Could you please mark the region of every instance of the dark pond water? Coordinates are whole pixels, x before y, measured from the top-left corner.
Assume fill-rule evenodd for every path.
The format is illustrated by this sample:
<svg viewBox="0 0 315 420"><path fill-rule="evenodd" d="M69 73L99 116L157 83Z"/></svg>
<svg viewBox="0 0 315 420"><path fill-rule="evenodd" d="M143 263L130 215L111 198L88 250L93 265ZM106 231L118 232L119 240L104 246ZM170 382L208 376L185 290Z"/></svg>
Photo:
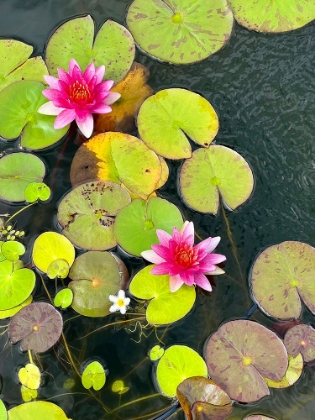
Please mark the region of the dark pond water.
<svg viewBox="0 0 315 420"><path fill-rule="evenodd" d="M222 210L217 217L197 213L185 207L178 196L176 184L178 164L171 164L171 177L160 195L174 202L182 211L185 219L194 221L198 234L203 237L220 235L222 239L218 251L227 255L226 276L219 277L212 298L199 295L193 311L184 319L170 326L165 333L163 340L166 346L177 343L185 344L202 353L205 339L225 321L242 317L253 306L247 285L247 278L252 262L260 251L266 247L287 240L299 240L315 246L314 216L315 212L315 70L315 22L291 34L267 35L247 31L236 24L230 42L223 50L201 63L180 67L159 63L137 52L137 60L147 66L151 71L150 85L156 90L172 87L183 87L200 93L212 103L220 118L220 130L215 142L228 146L240 153L251 165L255 178L255 189L251 199L235 212L224 211L228 222L227 226ZM106 363L109 375L108 384L99 396L107 406L116 407L157 392L152 381L152 365L146 357L148 349L157 343L154 332L148 338L141 336L137 324L133 333L125 329L109 328L93 334L85 340L79 338L108 322L115 322L115 315L102 319L91 319L80 317L65 323L65 333L74 354L80 361L97 358ZM129 0L0 0L0 36L16 38L33 45L35 54L42 53L47 39L57 26L71 17L90 13L99 25L110 17L123 25ZM47 204L39 204L17 218L18 227L27 231L29 250L36 235L46 230L56 230L56 204L70 187L69 172L71 160L77 148L74 134L69 135L68 141L51 151L39 154L49 167L47 182L53 190L53 200ZM63 384L72 372L64 359L63 349L59 346L54 350L46 353L39 359L46 372L44 385L40 390L40 398L49 399L62 407L73 420L103 420L115 417L106 415L96 401L81 393L85 391L78 385L67 396ZM273 390L271 396L254 404L246 405L236 404L230 419L242 419L247 414L257 412L268 414L279 420L314 420L315 404L315 384L314 367L308 367L297 384L285 390ZM0 373L2 380L2 397L9 407L22 402L16 372L27 360L17 347L6 346L0 357ZM116 418L131 420L145 418L150 413L169 408L172 402L165 398L158 396L122 407ZM130 391L120 397L110 391L110 385L114 380L123 378ZM135 258L125 262L132 273L143 263ZM268 326L272 321L256 310L252 317ZM13 212L20 207L0 204L0 213ZM314 325L314 319L305 309L302 319ZM171 419L184 419L183 414L178 410ZM39 284L35 292L38 298L44 295ZM0 143L1 150L12 148L12 144ZM1 349L8 339L4 335L1 339ZM69 311L64 317L70 319L74 314ZM228 236L228 224L232 235L232 242ZM30 262L29 251L24 262ZM158 335L162 336L164 329L158 329ZM54 291L53 281L49 288Z"/></svg>

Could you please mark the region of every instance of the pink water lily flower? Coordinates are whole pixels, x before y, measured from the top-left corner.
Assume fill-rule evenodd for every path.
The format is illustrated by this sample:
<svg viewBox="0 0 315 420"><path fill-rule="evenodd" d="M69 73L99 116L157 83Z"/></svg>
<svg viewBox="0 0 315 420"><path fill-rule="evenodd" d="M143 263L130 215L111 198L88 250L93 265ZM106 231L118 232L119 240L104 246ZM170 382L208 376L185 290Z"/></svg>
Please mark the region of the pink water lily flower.
<svg viewBox="0 0 315 420"><path fill-rule="evenodd" d="M175 226L171 237L167 232L158 229L156 231L160 244L152 245L152 250L143 251L141 254L146 260L156 264L151 271L152 274L159 275L169 274L170 278L170 290L173 292L177 291L184 283L189 286L196 285L208 291L212 290L210 283L204 274L222 274L225 272L215 265L227 259L224 255L210 253L217 247L221 237L207 238L194 247L194 226L192 222L185 222L180 232Z"/></svg>
<svg viewBox="0 0 315 420"><path fill-rule="evenodd" d="M89 138L93 131L94 123L92 113L103 114L113 111L109 105L118 100L121 95L115 92L109 92L114 83L114 80L103 80L105 69L103 65L96 68L92 62L83 73L75 60L71 58L68 72L58 68L58 78L51 76L43 76L50 88L42 91L43 95L51 101L42 105L38 110L39 113L50 115L57 115L54 125L55 129L63 128L74 120L85 137Z"/></svg>

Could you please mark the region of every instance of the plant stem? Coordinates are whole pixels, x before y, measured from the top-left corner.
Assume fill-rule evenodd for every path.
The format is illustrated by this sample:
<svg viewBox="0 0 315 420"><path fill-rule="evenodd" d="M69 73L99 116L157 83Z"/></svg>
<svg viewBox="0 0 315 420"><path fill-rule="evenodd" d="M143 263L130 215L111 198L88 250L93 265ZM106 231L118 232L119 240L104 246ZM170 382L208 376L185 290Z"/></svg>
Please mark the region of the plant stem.
<svg viewBox="0 0 315 420"><path fill-rule="evenodd" d="M34 202L29 204L18 211L11 216L10 217L10 218L6 220L5 224L6 224L11 220L18 215L23 211L27 209L37 203L37 201Z"/></svg>

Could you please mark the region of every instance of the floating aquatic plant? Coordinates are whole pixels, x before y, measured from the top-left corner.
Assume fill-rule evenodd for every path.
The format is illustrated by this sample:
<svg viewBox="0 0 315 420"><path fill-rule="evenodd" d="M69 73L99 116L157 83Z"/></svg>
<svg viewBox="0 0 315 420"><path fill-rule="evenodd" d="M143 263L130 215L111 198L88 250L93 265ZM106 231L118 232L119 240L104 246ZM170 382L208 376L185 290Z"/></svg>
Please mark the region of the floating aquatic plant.
<svg viewBox="0 0 315 420"><path fill-rule="evenodd" d="M99 391L105 385L106 379L106 375L103 366L98 361L94 361L90 363L84 368L84 369L81 380L82 380L82 385L87 389L93 388L95 391Z"/></svg>

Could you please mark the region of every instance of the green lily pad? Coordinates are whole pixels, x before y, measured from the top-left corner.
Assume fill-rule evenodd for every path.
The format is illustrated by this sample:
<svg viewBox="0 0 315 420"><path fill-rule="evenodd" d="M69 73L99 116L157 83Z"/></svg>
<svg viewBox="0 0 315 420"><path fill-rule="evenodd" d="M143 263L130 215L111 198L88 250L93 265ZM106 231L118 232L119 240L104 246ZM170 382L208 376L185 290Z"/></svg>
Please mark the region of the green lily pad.
<svg viewBox="0 0 315 420"><path fill-rule="evenodd" d="M33 298L31 294L27 299L20 304L10 309L6 310L0 310L0 319L3 319L8 318L13 316L20 310L25 306L29 305L32 302ZM1 417L0 419L1 420Z"/></svg>
<svg viewBox="0 0 315 420"><path fill-rule="evenodd" d="M37 156L27 153L19 152L17 153L13 153L5 156L0 159L0 198L8 201L17 202L25 201L25 189L31 182L41 182L45 175L45 166L41 160Z"/></svg>
<svg viewBox="0 0 315 420"><path fill-rule="evenodd" d="M18 375L20 383L30 389L36 390L40 387L41 376L39 368L34 364L33 363L29 363L19 370Z"/></svg>
<svg viewBox="0 0 315 420"><path fill-rule="evenodd" d="M154 265L149 265L137 273L132 280L129 287L129 291L137 298L141 299L150 300L146 312L146 318L149 323L153 325L163 325L172 323L182 318L190 311L194 304L196 297L195 287L190 287L185 284L176 292L171 292L169 284L169 275L154 275L150 273Z"/></svg>
<svg viewBox="0 0 315 420"><path fill-rule="evenodd" d="M64 288L57 293L54 299L54 304L56 307L60 307L63 309L67 308L68 307L72 304L73 298L73 293L71 289L69 288Z"/></svg>
<svg viewBox="0 0 315 420"><path fill-rule="evenodd" d="M73 291L73 299L72 306L75 311L82 315L92 317L101 317L110 314L109 308L112 304L109 300L109 295L115 295L117 291L122 289L127 280L126 274L124 274L124 270L120 269L122 262L115 258L109 252L91 251L83 254L77 257L70 271L69 276L72 280L69 284L69 288Z"/></svg>
<svg viewBox="0 0 315 420"><path fill-rule="evenodd" d="M57 218L63 230L63 234L69 238L73 244L81 248L89 250L106 250L114 247L117 243L114 233L114 223L115 217L123 207L129 204L131 200L127 191L116 183L95 180L78 186L68 193L59 204Z"/></svg>
<svg viewBox="0 0 315 420"><path fill-rule="evenodd" d="M43 272L47 273L52 263L59 260L65 260L71 268L71 266L75 257L75 250L71 242L64 236L58 233L54 232L45 232L38 236L34 243L32 255L33 261L37 268Z"/></svg>
<svg viewBox="0 0 315 420"><path fill-rule="evenodd" d="M176 396L176 392L178 385L184 381L184 380L193 376L198 376L207 377L207 367L205 362L197 352L187 346L179 345L174 345L166 349L161 359L159 360L156 371L156 377L157 383L162 393L166 396L172 398Z"/></svg>
<svg viewBox="0 0 315 420"><path fill-rule="evenodd" d="M123 381L121 380L117 380L113 382L111 389L112 391L121 395L129 391L129 387L126 387Z"/></svg>
<svg viewBox="0 0 315 420"><path fill-rule="evenodd" d="M134 40L128 30L121 25L111 20L107 20L101 27L94 40L94 22L90 15L69 20L58 28L51 37L46 48L45 58L50 74L57 77L57 68L68 70L69 63L71 58L75 59L83 70L93 61L96 66L105 65L106 71L105 78L113 80L117 83L127 74L134 60L135 52Z"/></svg>
<svg viewBox="0 0 315 420"><path fill-rule="evenodd" d="M157 345L155 345L149 352L149 357L151 361L156 361L160 359L163 355L165 351L161 346Z"/></svg>
<svg viewBox="0 0 315 420"><path fill-rule="evenodd" d="M67 261L63 259L57 259L52 262L48 267L47 272L47 276L51 279L57 279L55 278L65 279L68 275L70 268L70 267Z"/></svg>
<svg viewBox="0 0 315 420"><path fill-rule="evenodd" d="M14 39L0 39L0 91L10 84L17 81L24 80L29 80L43 82L44 80L43 76L48 74L48 71L44 61L40 56L29 58L33 51L33 47L29 45Z"/></svg>
<svg viewBox="0 0 315 420"><path fill-rule="evenodd" d="M183 220L179 209L174 205L166 200L156 197L152 197L147 201L137 199L121 210L115 220L114 231L118 243L123 249L129 253L137 256L141 256L141 252L147 250L151 249L151 245L159 243L156 233L156 229L161 229L171 234L175 225L180 230L183 224Z"/></svg>
<svg viewBox="0 0 315 420"><path fill-rule="evenodd" d="M242 402L251 402L256 401L265 396L271 394L264 378L268 378L275 381L280 381L286 373L288 362L288 357L287 352L283 343L277 335L258 323L246 320L237 320L225 323L210 337L205 350L207 364L210 377L229 395L231 399Z"/></svg>
<svg viewBox="0 0 315 420"><path fill-rule="evenodd" d="M21 135L21 146L28 149L37 150L46 148L54 144L64 136L68 129L69 125L61 129L54 129L55 116L42 115L37 112L38 108L48 100L41 94L45 87L42 83L34 81L20 81L11 84L0 92L0 135L6 139L13 140Z"/></svg>
<svg viewBox="0 0 315 420"><path fill-rule="evenodd" d="M310 22L315 19L315 6L314 1L304 0L289 0L291 1L275 0L272 1L268 0L229 0L230 6L235 18L239 24L249 29L261 32L285 32L301 28Z"/></svg>
<svg viewBox="0 0 315 420"><path fill-rule="evenodd" d="M286 241L268 248L263 251L257 258L252 267L250 280L254 298L261 309L271 316L281 319L299 318L302 309L301 300L302 299L311 312L315 314L315 285L314 281L315 271L315 249L309 245L296 241Z"/></svg>
<svg viewBox="0 0 315 420"><path fill-rule="evenodd" d="M22 342L20 344L22 351L32 350L37 353L44 352L51 348L59 339L61 335L63 326L63 322L61 314L51 305L45 302L35 302L21 309L11 320L8 329L9 336L12 343Z"/></svg>
<svg viewBox="0 0 315 420"><path fill-rule="evenodd" d="M138 128L140 136L147 146L152 149L161 156L171 159L179 159L191 157L191 146L186 135L196 143L208 148L217 133L219 126L217 114L209 102L201 96L195 93L185 89L174 88L160 91L157 94L146 99L140 108L137 121Z"/></svg>
<svg viewBox="0 0 315 420"><path fill-rule="evenodd" d="M233 25L233 16L226 0L213 0L209 3L202 0L135 0L129 8L127 16L127 25L140 48L152 56L165 61L178 64L187 64L203 60L223 47L230 37Z"/></svg>
<svg viewBox="0 0 315 420"><path fill-rule="evenodd" d="M194 152L191 159L187 159L183 164L181 168L179 181L182 197L186 204L199 212L217 214L219 206L219 196L220 194L224 202L231 210L235 209L246 201L252 192L254 184L253 174L249 166L242 156L236 152L226 147L218 145L214 145L206 149L199 149Z"/></svg>
<svg viewBox="0 0 315 420"><path fill-rule="evenodd" d="M13 262L6 260L0 263L0 310L5 310L13 308L20 304L28 298L32 292L34 288L35 284L35 275L33 271L29 269L25 268L14 270Z"/></svg>
<svg viewBox="0 0 315 420"><path fill-rule="evenodd" d="M113 182L118 184L122 184L134 195L145 199L157 188L162 175L162 167L159 158L154 151L148 148L142 141L135 137L127 134L116 132L108 132L98 135L83 144L76 153L72 162L70 176L72 185L76 185L86 181L98 179Z"/></svg>
<svg viewBox="0 0 315 420"><path fill-rule="evenodd" d="M301 353L305 362L309 362L315 359L315 329L308 325L301 324L293 327L288 330L285 335L284 339L284 343L286 347L288 352L292 357L296 357Z"/></svg>
<svg viewBox="0 0 315 420"><path fill-rule="evenodd" d="M26 187L25 192L25 199L30 203L37 201L37 200L46 201L50 198L51 192L50 188L44 183L33 182Z"/></svg>
<svg viewBox="0 0 315 420"><path fill-rule="evenodd" d="M38 395L38 391L37 390L33 390L28 388L23 385L21 385L21 396L23 401L25 402L29 402L33 400L37 399Z"/></svg>
<svg viewBox="0 0 315 420"><path fill-rule="evenodd" d="M81 378L83 387L87 389L93 388L95 391L99 391L105 385L106 379L106 375L103 366L97 361L96 361L89 363L85 368Z"/></svg>
<svg viewBox="0 0 315 420"><path fill-rule="evenodd" d="M7 411L5 406L2 400L0 400L0 420L7 420Z"/></svg>
<svg viewBox="0 0 315 420"><path fill-rule="evenodd" d="M177 397L185 414L186 414L187 420L204 420L208 419L215 420L225 420L232 411L232 403L228 395L212 380L201 376L195 376L185 379L177 388Z"/></svg>
<svg viewBox="0 0 315 420"><path fill-rule="evenodd" d="M41 420L46 418L50 420L69 420L64 412L61 408L54 404L50 402L42 401L34 401L25 403L12 408L8 411L8 420Z"/></svg>
<svg viewBox="0 0 315 420"><path fill-rule="evenodd" d="M19 260L20 256L24 255L25 252L25 248L23 244L17 241L7 241L2 244L1 248L1 252L5 258L6 259L13 262Z"/></svg>

